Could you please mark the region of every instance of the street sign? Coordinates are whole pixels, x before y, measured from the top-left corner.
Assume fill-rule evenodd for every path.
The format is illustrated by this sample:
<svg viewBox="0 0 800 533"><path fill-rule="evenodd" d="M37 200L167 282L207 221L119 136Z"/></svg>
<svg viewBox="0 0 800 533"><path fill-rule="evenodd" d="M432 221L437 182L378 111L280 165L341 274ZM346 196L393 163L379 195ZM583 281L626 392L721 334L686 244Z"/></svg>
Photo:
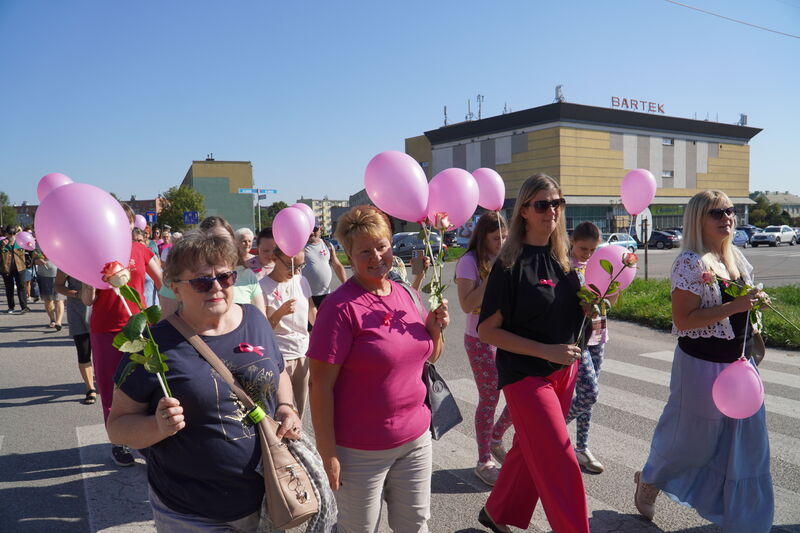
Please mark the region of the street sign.
<svg viewBox="0 0 800 533"><path fill-rule="evenodd" d="M259 194L258 196L258 200L265 200L267 197L267 195L265 194Z"/></svg>
<svg viewBox="0 0 800 533"><path fill-rule="evenodd" d="M277 194L278 191L276 189L254 188L239 188L239 194L266 194L268 193Z"/></svg>
<svg viewBox="0 0 800 533"><path fill-rule="evenodd" d="M149 211L145 213L146 222L150 223L154 223L156 220L156 212L152 211Z"/></svg>
<svg viewBox="0 0 800 533"><path fill-rule="evenodd" d="M650 209L648 208L636 216L635 225L635 230L639 241L643 243L649 241L653 230L653 218ZM646 225L643 229L643 221L647 221ZM646 235L643 239L643 230L646 231Z"/></svg>
<svg viewBox="0 0 800 533"><path fill-rule="evenodd" d="M183 211L183 221L185 225L195 225L199 223L199 213L196 211Z"/></svg>

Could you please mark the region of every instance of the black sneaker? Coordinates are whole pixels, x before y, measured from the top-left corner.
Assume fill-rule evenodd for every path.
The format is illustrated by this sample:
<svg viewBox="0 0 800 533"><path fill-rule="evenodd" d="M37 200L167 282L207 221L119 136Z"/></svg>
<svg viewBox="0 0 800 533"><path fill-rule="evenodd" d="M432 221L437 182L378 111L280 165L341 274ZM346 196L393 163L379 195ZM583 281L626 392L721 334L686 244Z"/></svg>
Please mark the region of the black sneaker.
<svg viewBox="0 0 800 533"><path fill-rule="evenodd" d="M24 314L29 312L31 311L30 308L26 307L22 309L21 308L20 314Z"/></svg>
<svg viewBox="0 0 800 533"><path fill-rule="evenodd" d="M115 464L119 466L124 467L132 466L135 464L135 460L128 447L126 446L120 446L114 445L111 452L112 458Z"/></svg>

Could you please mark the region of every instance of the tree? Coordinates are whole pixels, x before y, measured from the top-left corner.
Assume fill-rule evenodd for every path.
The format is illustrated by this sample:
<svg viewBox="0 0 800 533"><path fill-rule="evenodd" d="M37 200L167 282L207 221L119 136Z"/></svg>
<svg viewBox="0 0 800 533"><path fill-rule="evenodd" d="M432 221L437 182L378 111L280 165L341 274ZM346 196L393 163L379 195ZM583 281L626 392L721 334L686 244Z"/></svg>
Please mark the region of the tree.
<svg viewBox="0 0 800 533"><path fill-rule="evenodd" d="M184 211L197 211L201 220L205 217L204 198L200 193L186 186L172 187L163 195L164 207L159 215L157 221L159 225L170 225L173 231L182 231L187 228L183 221L183 215Z"/></svg>
<svg viewBox="0 0 800 533"><path fill-rule="evenodd" d="M16 210L10 204L9 196L4 192L0 191L0 226L4 227L7 225L16 223Z"/></svg>
<svg viewBox="0 0 800 533"><path fill-rule="evenodd" d="M271 227L274 218L281 209L288 207L288 204L282 201L277 201L267 207L261 207L261 229Z"/></svg>

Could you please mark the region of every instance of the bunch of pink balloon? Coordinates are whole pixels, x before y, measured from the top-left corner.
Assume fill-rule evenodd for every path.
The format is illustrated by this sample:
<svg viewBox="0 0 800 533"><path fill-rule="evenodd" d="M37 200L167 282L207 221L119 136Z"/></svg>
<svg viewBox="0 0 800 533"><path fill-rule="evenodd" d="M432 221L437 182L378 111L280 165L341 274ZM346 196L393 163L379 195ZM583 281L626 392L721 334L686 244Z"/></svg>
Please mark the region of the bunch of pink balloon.
<svg viewBox="0 0 800 533"><path fill-rule="evenodd" d="M470 173L460 168L449 168L438 173L429 184L429 196L427 212L427 216L430 224L434 224L435 217L439 212L447 215L451 227L461 226L472 216L478 206L479 194L478 183Z"/></svg>
<svg viewBox="0 0 800 533"><path fill-rule="evenodd" d="M147 225L147 221L144 216L137 214L136 213L134 223L134 227L139 229L140 230L144 231Z"/></svg>
<svg viewBox="0 0 800 533"><path fill-rule="evenodd" d="M427 179L424 171L418 162L410 156L402 152L396 151L384 151L371 159L365 171L365 188L369 197L376 206L389 215L404 220L414 222L423 221L428 214L429 190Z"/></svg>
<svg viewBox="0 0 800 533"><path fill-rule="evenodd" d="M290 206L279 211L273 221L272 229L275 242L282 252L288 256L293 256L302 251L307 242L314 224L313 219L309 223L309 218L307 212L301 208Z"/></svg>
<svg viewBox="0 0 800 533"><path fill-rule="evenodd" d="M732 363L718 375L712 387L712 398L718 409L725 415L731 418L742 419L751 417L760 409L764 401L764 386L758 373L750 362L742 358Z"/></svg>
<svg viewBox="0 0 800 533"><path fill-rule="evenodd" d="M620 191L620 195L624 206L628 213L635 216L642 212L649 206L656 194L657 184L655 179L650 171L645 169L634 169L626 174L621 184Z"/></svg>
<svg viewBox="0 0 800 533"><path fill-rule="evenodd" d="M474 178L478 185L479 193L478 205L490 211L498 211L503 207L505 198L505 185L501 177L495 170L488 168L479 168L472 172Z"/></svg>
<svg viewBox="0 0 800 533"><path fill-rule="evenodd" d="M609 245L596 250L587 263L584 276L586 286L593 285L599 289L601 295L605 294L613 279L621 284L617 291L620 292L629 286L635 277L637 271L636 267L625 267L623 263L623 257L630 252L624 247L617 245ZM602 266L600 262L602 260L610 261L612 268L612 273L607 272Z"/></svg>
<svg viewBox="0 0 800 533"><path fill-rule="evenodd" d="M16 244L22 248L28 251L33 251L36 246L36 241L34 237L31 233L26 231L21 231L16 236Z"/></svg>
<svg viewBox="0 0 800 533"><path fill-rule="evenodd" d="M104 190L88 184L75 183L65 175L56 173L43 176L36 189L41 202L35 216L35 229L39 244L44 254L67 274L97 288L105 289L111 287L100 278L103 265L112 261L125 265L129 265L132 243L130 222L120 203Z"/></svg>

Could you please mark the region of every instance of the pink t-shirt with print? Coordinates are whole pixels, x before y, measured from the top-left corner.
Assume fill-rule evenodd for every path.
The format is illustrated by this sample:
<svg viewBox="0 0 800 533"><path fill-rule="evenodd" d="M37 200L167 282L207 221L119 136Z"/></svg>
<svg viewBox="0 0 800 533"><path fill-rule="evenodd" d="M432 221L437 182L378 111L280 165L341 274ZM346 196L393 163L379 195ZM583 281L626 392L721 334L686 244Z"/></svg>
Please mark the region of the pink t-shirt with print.
<svg viewBox="0 0 800 533"><path fill-rule="evenodd" d="M424 364L432 352L433 344L418 310L408 293L395 282L391 282L392 292L386 296L378 296L366 291L351 278L328 296L320 307L312 332L307 357L341 366L334 388L334 427L337 445L364 450L382 450L396 448L417 438L430 428L430 410L425 404L426 388L421 379Z"/></svg>

